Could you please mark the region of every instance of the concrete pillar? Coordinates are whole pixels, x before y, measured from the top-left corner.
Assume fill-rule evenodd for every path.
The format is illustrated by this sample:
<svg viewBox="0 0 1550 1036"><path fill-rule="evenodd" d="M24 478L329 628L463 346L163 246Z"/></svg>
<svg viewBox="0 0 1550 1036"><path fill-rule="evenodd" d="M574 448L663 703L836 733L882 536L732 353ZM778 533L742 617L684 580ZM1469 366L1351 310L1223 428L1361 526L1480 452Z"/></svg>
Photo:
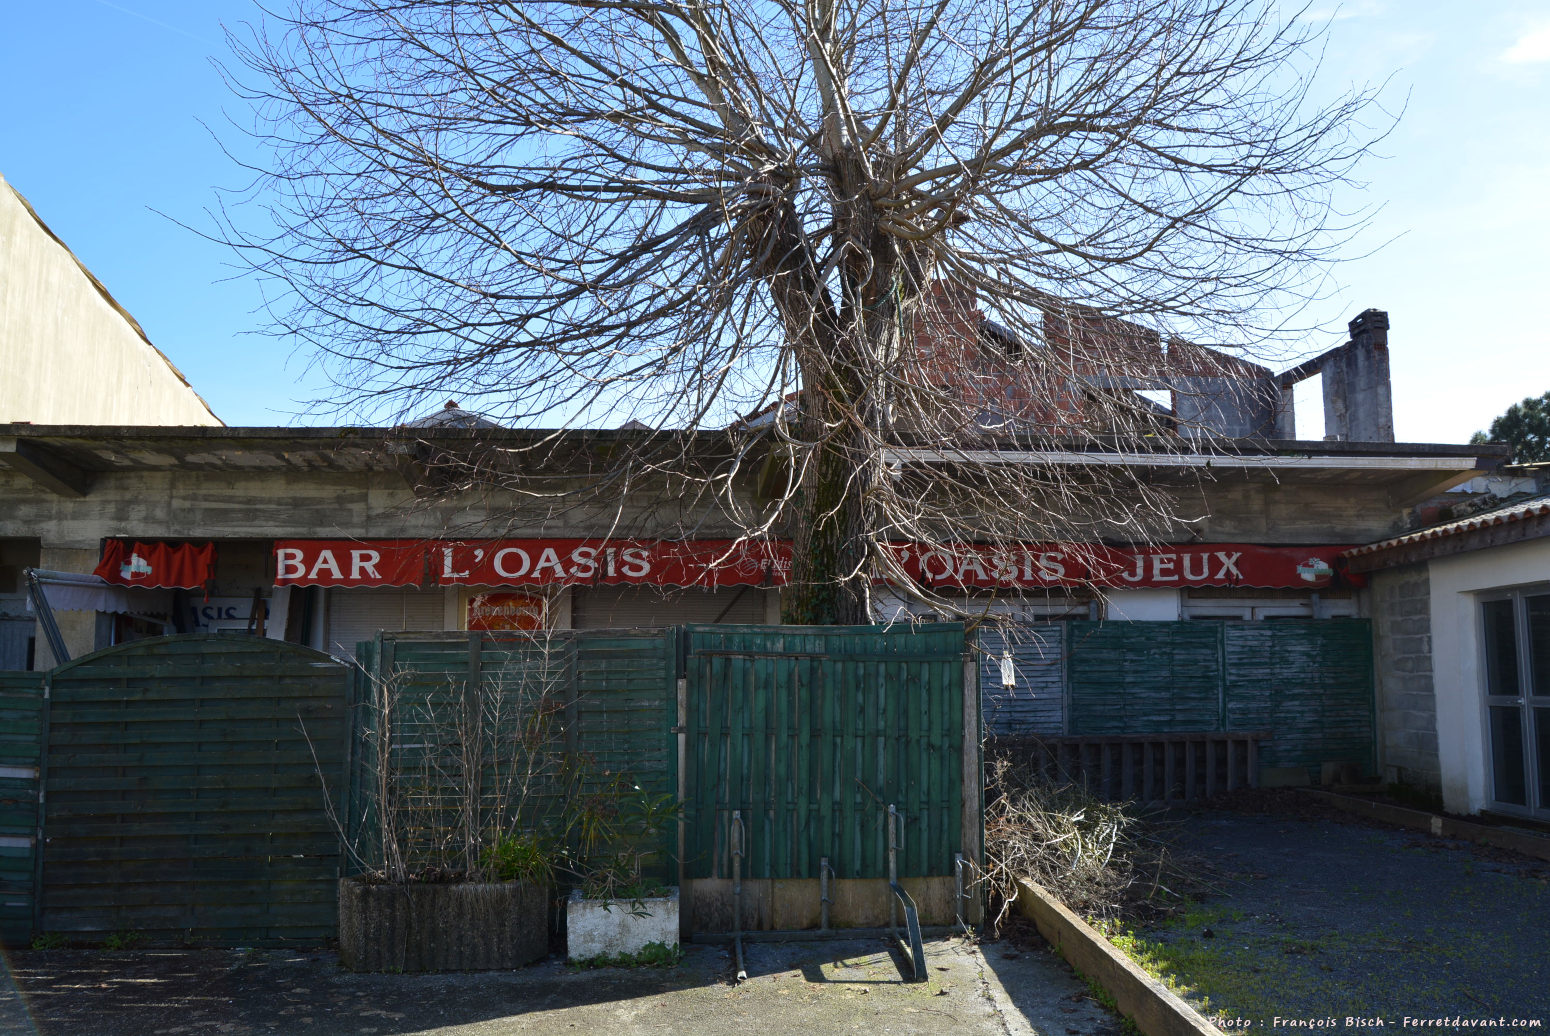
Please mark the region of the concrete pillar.
<svg viewBox="0 0 1550 1036"><path fill-rule="evenodd" d="M1389 317L1385 311L1369 308L1349 322L1350 340L1347 345L1328 354L1321 366L1326 432L1326 439L1345 441L1394 442L1394 436L1388 344Z"/></svg>
<svg viewBox="0 0 1550 1036"><path fill-rule="evenodd" d="M1274 411L1274 425L1269 437L1284 440L1293 440L1297 439L1294 396L1292 386L1281 387L1275 386L1276 396Z"/></svg>

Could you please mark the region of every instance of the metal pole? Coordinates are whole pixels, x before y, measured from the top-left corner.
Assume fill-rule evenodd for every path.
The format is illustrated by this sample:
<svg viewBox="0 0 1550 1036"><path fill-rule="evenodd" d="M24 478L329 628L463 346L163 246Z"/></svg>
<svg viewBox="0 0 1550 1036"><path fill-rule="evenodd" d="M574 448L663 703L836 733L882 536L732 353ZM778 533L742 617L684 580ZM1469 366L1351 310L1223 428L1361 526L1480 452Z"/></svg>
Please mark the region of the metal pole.
<svg viewBox="0 0 1550 1036"><path fill-rule="evenodd" d="M54 668L72 661L59 629L52 609L34 569L29 567L24 572L27 594L54 660Z"/></svg>
<svg viewBox="0 0 1550 1036"><path fill-rule="evenodd" d="M964 871L966 863L963 853L954 853L955 903L955 911L957 924L967 933L968 927L964 917L963 905L965 897L965 890Z"/></svg>
<svg viewBox="0 0 1550 1036"><path fill-rule="evenodd" d="M888 810L889 887L893 894L890 900L890 935L897 942L911 965L913 981L925 981L927 977L924 950L917 909L912 899L899 883L897 873L898 827L898 816L895 804L890 804ZM903 903L908 939L900 938L897 925L897 905Z"/></svg>
<svg viewBox="0 0 1550 1036"><path fill-rule="evenodd" d="M898 882L897 867L897 813L895 804L888 804L888 876L891 887L897 887ZM890 896L890 911L889 926L892 933L897 937L897 908L895 898Z"/></svg>
<svg viewBox="0 0 1550 1036"><path fill-rule="evenodd" d="M829 878L832 872L828 857L822 857L820 861L820 888L821 930L828 931L830 923L830 908L832 901L830 894Z"/></svg>
<svg viewBox="0 0 1550 1036"><path fill-rule="evenodd" d="M743 954L742 933L743 910L742 903L742 861L744 854L744 828L740 810L733 810L731 821L734 838L731 852L733 869L734 927L734 939L736 952L737 982L745 981L747 977Z"/></svg>

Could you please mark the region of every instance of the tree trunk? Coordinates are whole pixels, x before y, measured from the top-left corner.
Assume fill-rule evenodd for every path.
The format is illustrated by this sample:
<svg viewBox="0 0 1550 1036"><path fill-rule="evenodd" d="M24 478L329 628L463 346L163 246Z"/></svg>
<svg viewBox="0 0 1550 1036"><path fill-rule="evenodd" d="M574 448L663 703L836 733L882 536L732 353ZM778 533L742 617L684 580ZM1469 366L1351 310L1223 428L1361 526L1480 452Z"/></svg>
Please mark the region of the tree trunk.
<svg viewBox="0 0 1550 1036"><path fill-rule="evenodd" d="M881 354L880 341L896 326L891 297L894 245L878 231L876 214L859 188L865 181L855 154L837 156L835 194L848 201L836 205L835 222L847 228L840 296L833 299L803 241L799 221L788 200L773 213L770 228L778 274L770 279L772 296L783 317L802 376L802 439L815 445L802 470L791 523L793 550L790 578L782 596L782 622L803 625L860 625L872 623L870 546L877 497L870 490L877 468L866 428L876 431L877 385L872 384Z"/></svg>
<svg viewBox="0 0 1550 1036"><path fill-rule="evenodd" d="M782 623L806 625L870 625L870 567L867 556L865 483L870 469L867 460L852 449L855 436L843 430L822 442L807 467L798 492L790 579L782 594Z"/></svg>

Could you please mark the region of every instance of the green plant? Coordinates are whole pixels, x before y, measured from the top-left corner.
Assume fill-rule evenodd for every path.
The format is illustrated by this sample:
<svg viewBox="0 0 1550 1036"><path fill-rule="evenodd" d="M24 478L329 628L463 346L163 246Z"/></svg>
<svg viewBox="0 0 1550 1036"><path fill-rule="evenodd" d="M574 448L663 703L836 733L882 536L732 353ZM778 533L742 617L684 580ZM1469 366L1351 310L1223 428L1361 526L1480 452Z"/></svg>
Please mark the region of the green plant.
<svg viewBox="0 0 1550 1036"><path fill-rule="evenodd" d="M659 854L667 831L681 816L681 806L673 795L652 795L625 775L605 773L594 791L569 798L571 806L565 823L567 841L574 849L566 858L566 870L579 881L583 896L608 902L621 901L630 904L630 913L643 913L643 900L667 891L663 885L645 873L652 858Z"/></svg>
<svg viewBox="0 0 1550 1036"><path fill-rule="evenodd" d="M68 944L66 937L59 933L46 933L35 936L31 943L31 949L36 950L53 950L66 948Z"/></svg>
<svg viewBox="0 0 1550 1036"><path fill-rule="evenodd" d="M678 966L683 961L684 953L681 945L655 942L646 944L638 953L598 957L571 961L569 967L580 970L604 967L637 968L669 968Z"/></svg>
<svg viewBox="0 0 1550 1036"><path fill-rule="evenodd" d="M551 845L536 833L516 832L496 835L480 855L480 867L496 881L519 881L542 885L553 884L556 859L556 854Z"/></svg>
<svg viewBox="0 0 1550 1036"><path fill-rule="evenodd" d="M369 696L362 702L358 729L361 770L349 817L330 814L345 836L346 849L363 880L386 883L527 880L542 884L553 882L562 825L549 803L565 799L560 728L565 652L547 635L537 635L513 648L511 664L489 678L468 684L395 667L371 674Z"/></svg>
<svg viewBox="0 0 1550 1036"><path fill-rule="evenodd" d="M144 936L137 932L122 931L109 934L103 941L102 948L109 951L125 951L134 949L144 941Z"/></svg>

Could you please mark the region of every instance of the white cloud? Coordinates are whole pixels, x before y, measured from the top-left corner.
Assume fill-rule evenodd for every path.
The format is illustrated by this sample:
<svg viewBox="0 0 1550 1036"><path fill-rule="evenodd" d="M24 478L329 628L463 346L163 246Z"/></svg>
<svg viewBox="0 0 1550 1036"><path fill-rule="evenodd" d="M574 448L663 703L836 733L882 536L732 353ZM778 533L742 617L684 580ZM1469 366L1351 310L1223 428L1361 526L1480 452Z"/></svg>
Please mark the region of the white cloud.
<svg viewBox="0 0 1550 1036"><path fill-rule="evenodd" d="M1544 62L1550 61L1550 25L1544 25L1528 32L1520 38L1507 50L1502 55L1502 60L1508 63L1517 64Z"/></svg>

